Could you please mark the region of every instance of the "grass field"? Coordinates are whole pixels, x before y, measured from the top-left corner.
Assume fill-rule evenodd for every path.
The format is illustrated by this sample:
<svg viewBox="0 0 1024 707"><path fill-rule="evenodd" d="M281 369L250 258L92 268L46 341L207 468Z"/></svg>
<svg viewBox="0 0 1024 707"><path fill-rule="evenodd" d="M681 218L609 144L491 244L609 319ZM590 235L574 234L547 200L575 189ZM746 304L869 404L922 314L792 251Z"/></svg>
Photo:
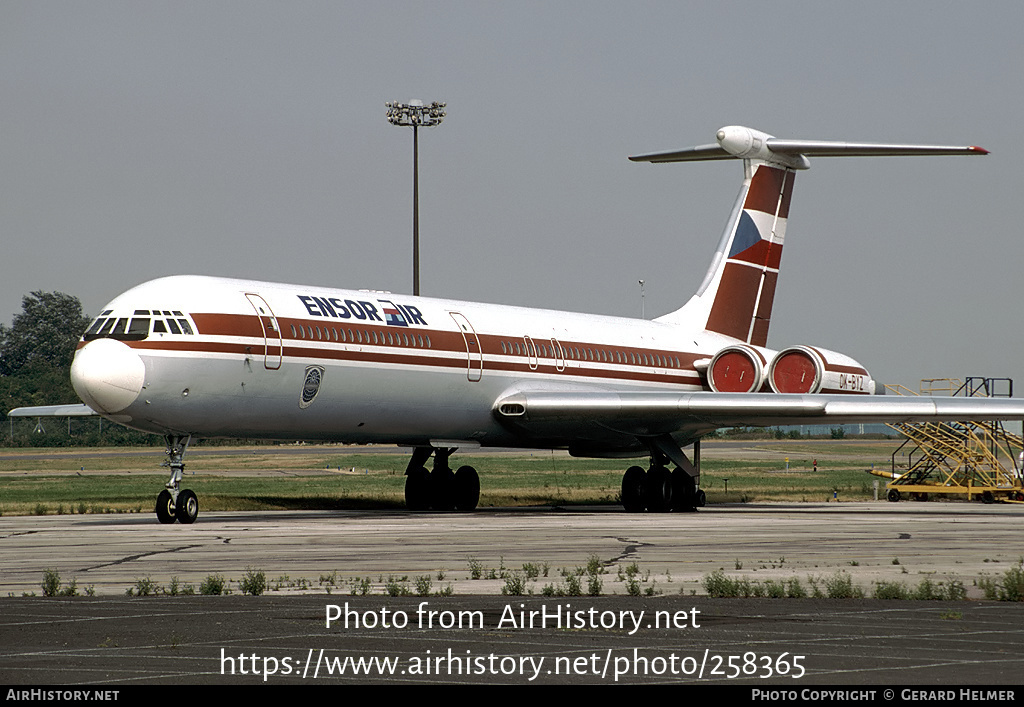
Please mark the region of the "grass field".
<svg viewBox="0 0 1024 707"><path fill-rule="evenodd" d="M184 486L197 492L203 511L234 510L401 508L404 504L404 472L408 457L402 453L349 453L341 446L305 446L301 447L201 448L188 454ZM837 495L841 501L871 500L875 478L865 472L872 466L887 470L896 441L761 440L708 443L703 450L701 483L710 503L772 501L823 501ZM0 454L0 515L74 513L151 512L157 495L168 475L158 467L164 456L157 449L91 449L57 450L21 449ZM622 473L632 463L646 464L645 460L574 459L563 452L523 452L490 454L481 452L453 456L453 465L470 464L478 470L481 481L481 506L617 504Z"/></svg>

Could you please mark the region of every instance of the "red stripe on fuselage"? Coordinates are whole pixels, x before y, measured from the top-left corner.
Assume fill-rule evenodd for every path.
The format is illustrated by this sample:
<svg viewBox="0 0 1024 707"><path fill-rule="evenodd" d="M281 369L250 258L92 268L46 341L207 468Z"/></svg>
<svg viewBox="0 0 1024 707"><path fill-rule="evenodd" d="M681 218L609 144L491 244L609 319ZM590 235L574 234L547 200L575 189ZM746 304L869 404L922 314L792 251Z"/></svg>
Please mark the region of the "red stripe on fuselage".
<svg viewBox="0 0 1024 707"><path fill-rule="evenodd" d="M467 369L466 351L447 351L432 349L446 356L431 356L413 353L429 351L425 349L394 348L397 353L285 346L284 358L295 360L328 360L445 368ZM550 359L540 359L536 368L531 368L524 356L523 362L497 361L486 357L484 371L503 371L527 374L536 373L616 380L640 381L700 385L699 375L694 369L651 367L664 372L646 371L626 371L568 365L559 370ZM262 344L250 345L234 343L199 341L124 342L132 348L150 351L168 351L197 354L212 353L242 355L258 357L263 355Z"/></svg>
<svg viewBox="0 0 1024 707"><path fill-rule="evenodd" d="M292 327L300 327L307 334L303 337L284 335L285 342L326 342L355 346L394 346L391 344L349 340L350 333L360 332L362 339L373 333L383 342L383 335L390 335L404 340L404 336L430 336L431 348L425 349L418 346L394 345L403 350L444 351L466 355L465 343L460 333L441 330L414 328L400 328L351 322L280 318L281 328L290 333ZM603 361L587 358L565 357L566 363L609 363L618 365L663 368L682 371L692 368L692 363L703 356L699 354L659 349L644 349L618 345L558 340L563 350L571 348L594 352L595 356L622 354L626 356L671 356L680 358L680 366L661 366L631 363L627 361ZM200 334L211 336L233 336L263 338L258 318L250 315L204 314L191 314ZM502 351L501 344L517 343L524 347L524 336L481 334L478 336L484 356L521 356L525 361L529 355ZM535 346L554 346L551 339L532 337ZM345 340L332 336L336 330L345 332ZM540 360L551 360L550 356L543 355ZM276 342L276 336L270 340Z"/></svg>
<svg viewBox="0 0 1024 707"><path fill-rule="evenodd" d="M284 357L295 359L315 359L465 369L469 363L462 334L441 330L411 329L376 326L346 322L341 326L334 322L278 318L279 325L290 334L283 337ZM702 385L700 377L692 363L703 356L698 354L577 342L559 342L564 350L570 347L590 353L599 359L602 353L614 360L623 355L628 362L594 360L587 358L564 357L564 366L557 367L553 358L546 355L534 357L501 350L501 344L517 343L524 347L523 336L480 335L485 370L574 376L622 381L640 381L695 385ZM196 354L213 353L258 357L264 355L264 337L259 318L254 315L200 313L191 315L199 335L167 337L125 343L133 348L154 351L162 350ZM358 329L362 339L375 332L381 343L333 340L334 329L345 330L346 339ZM403 335L430 337L430 348L406 345ZM197 337L226 336L252 339L249 343L207 341ZM291 337L292 326L307 332L319 330L319 339ZM657 365L654 356L678 358L680 366ZM636 355L640 361L646 354L650 364L628 363L629 355ZM383 344L385 332L399 338L399 344ZM553 346L547 339L534 339L535 346ZM632 369L623 370L600 367L602 363ZM269 339L272 352L276 354L277 337Z"/></svg>

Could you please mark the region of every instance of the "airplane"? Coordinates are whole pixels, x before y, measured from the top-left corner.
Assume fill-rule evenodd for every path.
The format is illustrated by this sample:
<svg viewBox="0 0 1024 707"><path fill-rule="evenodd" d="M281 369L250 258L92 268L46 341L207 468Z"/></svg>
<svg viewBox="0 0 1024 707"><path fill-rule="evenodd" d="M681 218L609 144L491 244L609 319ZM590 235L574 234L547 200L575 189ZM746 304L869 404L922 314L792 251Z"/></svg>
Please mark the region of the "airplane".
<svg viewBox="0 0 1024 707"><path fill-rule="evenodd" d="M449 459L458 448L503 447L566 449L573 456L612 458L649 457L648 467L630 465L622 476L621 503L628 512L690 511L706 504L700 484L700 439L721 427L972 419L1024 419L1024 399L883 397L884 389L855 359L821 347L800 344L774 351L766 346L795 174L820 156L985 155L983 148L787 140L738 125L719 129L714 144L629 158L649 163L741 159L744 179L706 276L695 294L680 308L652 321L355 290L187 275L165 277L133 287L106 305L81 338L71 369L72 385L90 410L112 421L165 436L170 477L157 499L156 514L161 523L194 523L200 507L195 492L181 488L184 455L193 436L394 444L411 447L405 482L405 503L410 510L473 511L479 503L480 481L471 465L452 470ZM37 415L45 408L20 408L11 415Z"/></svg>

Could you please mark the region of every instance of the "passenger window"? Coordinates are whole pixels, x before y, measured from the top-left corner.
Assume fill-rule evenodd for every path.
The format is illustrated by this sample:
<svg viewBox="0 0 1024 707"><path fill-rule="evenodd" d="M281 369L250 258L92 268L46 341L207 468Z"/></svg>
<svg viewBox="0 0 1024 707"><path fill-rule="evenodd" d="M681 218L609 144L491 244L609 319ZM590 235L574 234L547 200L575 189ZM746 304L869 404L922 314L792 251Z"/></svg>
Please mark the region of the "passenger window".
<svg viewBox="0 0 1024 707"><path fill-rule="evenodd" d="M183 319L179 319L178 322L180 323L183 333L188 335L192 335L193 331L187 320Z"/></svg>
<svg viewBox="0 0 1024 707"><path fill-rule="evenodd" d="M153 330L154 333L167 333L167 329L165 324L163 320L158 319L154 321Z"/></svg>

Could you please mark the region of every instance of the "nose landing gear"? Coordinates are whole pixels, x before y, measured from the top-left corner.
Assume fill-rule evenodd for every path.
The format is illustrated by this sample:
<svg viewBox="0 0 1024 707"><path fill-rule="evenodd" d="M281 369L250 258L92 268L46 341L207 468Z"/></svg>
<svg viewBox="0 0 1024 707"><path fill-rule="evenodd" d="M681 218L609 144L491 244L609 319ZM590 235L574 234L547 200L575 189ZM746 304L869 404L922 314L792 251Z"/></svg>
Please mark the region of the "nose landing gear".
<svg viewBox="0 0 1024 707"><path fill-rule="evenodd" d="M162 492L158 495L155 510L159 522L163 524L172 524L176 520L183 524L193 524L198 517L198 500L196 494L188 489L180 489L184 467L183 456L192 436L165 435L167 446L166 452L168 459L163 465L171 468L171 475Z"/></svg>

